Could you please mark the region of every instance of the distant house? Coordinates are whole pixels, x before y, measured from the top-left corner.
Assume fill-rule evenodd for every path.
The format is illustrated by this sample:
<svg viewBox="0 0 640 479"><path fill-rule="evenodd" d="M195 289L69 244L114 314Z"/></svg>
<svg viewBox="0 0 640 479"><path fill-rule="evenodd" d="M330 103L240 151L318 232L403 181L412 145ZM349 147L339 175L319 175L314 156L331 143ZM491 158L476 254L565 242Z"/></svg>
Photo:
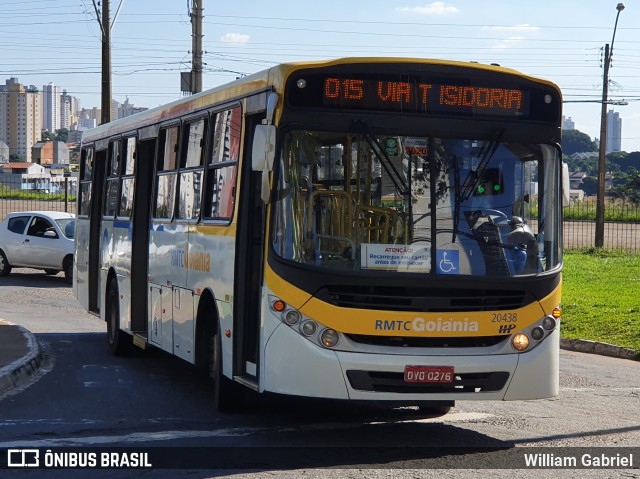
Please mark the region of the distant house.
<svg viewBox="0 0 640 479"><path fill-rule="evenodd" d="M64 170L67 165L62 165L54 164L47 167L34 163L20 162L22 163L8 163L0 166L0 183L7 185L14 189L43 191L49 193L57 193L64 190L65 183L69 183L71 194L75 194L77 185L77 173L67 177Z"/></svg>
<svg viewBox="0 0 640 479"><path fill-rule="evenodd" d="M69 164L69 149L65 142L58 141L39 141L32 148L32 161L41 165L62 164Z"/></svg>
<svg viewBox="0 0 640 479"><path fill-rule="evenodd" d="M599 154L598 150L594 152L577 152L570 155L568 156L571 158L575 160L597 159L599 155Z"/></svg>
<svg viewBox="0 0 640 479"><path fill-rule="evenodd" d="M11 163L8 163L0 166L0 174L4 175L19 176L21 177L25 175L42 175L46 174L46 168L40 165L35 163L23 162L15 162Z"/></svg>
<svg viewBox="0 0 640 479"><path fill-rule="evenodd" d="M586 172L582 172L578 171L580 172L574 172L570 173L569 182L570 180L570 189L572 190L576 190L580 189L580 186L585 178L588 176Z"/></svg>
<svg viewBox="0 0 640 479"><path fill-rule="evenodd" d="M585 172L579 172L571 172L569 177L570 185L570 190L573 191L582 189L581 186L584 180L589 175ZM612 186L612 181L614 177L611 173L605 173L605 190L610 190Z"/></svg>

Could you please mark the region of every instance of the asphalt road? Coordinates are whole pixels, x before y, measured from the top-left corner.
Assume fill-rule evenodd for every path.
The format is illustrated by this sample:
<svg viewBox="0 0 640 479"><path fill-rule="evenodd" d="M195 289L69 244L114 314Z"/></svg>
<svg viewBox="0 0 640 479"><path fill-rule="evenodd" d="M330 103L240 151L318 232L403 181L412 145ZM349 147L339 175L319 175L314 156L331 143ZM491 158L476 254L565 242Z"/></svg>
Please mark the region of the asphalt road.
<svg viewBox="0 0 640 479"><path fill-rule="evenodd" d="M35 333L47 356L41 375L26 387L0 399L0 448L74 448L79 451L92 446L115 447L180 447L167 453L187 455L199 447L211 448L204 451L228 469L91 471L91 477L119 478L230 477L380 478L451 477L585 477L640 478L640 362L561 351L561 392L557 398L535 401L505 402L459 402L452 412L442 418L426 417L413 408L392 409L273 396L250 399L250 409L241 415L221 415L211 408L211 387L191 366L158 350L117 359L107 352L104 322L80 309L62 275L50 278L39 272L20 270L0 280L0 317L21 325ZM615 470L587 469L542 470L525 468L515 471L509 468L527 451L544 452L548 446L558 455L581 452L636 451L635 467ZM88 470L12 470L10 477L0 468L0 477L86 478Z"/></svg>

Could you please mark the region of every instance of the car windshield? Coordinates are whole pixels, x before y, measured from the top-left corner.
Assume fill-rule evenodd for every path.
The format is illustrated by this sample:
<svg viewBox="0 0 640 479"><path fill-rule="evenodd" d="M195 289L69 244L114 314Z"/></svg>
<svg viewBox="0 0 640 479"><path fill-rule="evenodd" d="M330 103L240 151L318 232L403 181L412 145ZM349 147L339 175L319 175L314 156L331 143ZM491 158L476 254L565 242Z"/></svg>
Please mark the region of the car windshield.
<svg viewBox="0 0 640 479"><path fill-rule="evenodd" d="M66 237L70 239L74 239L75 229L75 219L73 218L63 219L57 219L56 222L64 235Z"/></svg>
<svg viewBox="0 0 640 479"><path fill-rule="evenodd" d="M272 244L277 255L284 259L328 270L383 271L482 276L536 274L556 267L561 261L559 206L557 193L559 182L559 157L555 146L466 138L452 139L308 131L286 132L277 168L278 180L272 231Z"/></svg>

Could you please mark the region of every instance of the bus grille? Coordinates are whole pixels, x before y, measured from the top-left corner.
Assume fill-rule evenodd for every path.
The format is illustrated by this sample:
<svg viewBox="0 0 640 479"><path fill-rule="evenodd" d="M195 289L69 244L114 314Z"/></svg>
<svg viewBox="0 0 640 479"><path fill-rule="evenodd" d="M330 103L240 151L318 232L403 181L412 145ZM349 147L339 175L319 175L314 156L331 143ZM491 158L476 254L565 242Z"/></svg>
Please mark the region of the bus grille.
<svg viewBox="0 0 640 479"><path fill-rule="evenodd" d="M391 336L359 335L355 334L344 334L351 340L357 343L379 346L398 347L437 348L461 348L490 347L500 343L509 339L509 335L503 335L479 337L413 337Z"/></svg>
<svg viewBox="0 0 640 479"><path fill-rule="evenodd" d="M408 383L404 381L404 373L354 370L348 370L347 375L352 388L363 391L399 393L459 393L494 392L502 389L509 378L509 372L472 373L457 374L453 383L445 384Z"/></svg>
<svg viewBox="0 0 640 479"><path fill-rule="evenodd" d="M518 309L532 302L533 298L529 297L525 291L496 290L488 289L450 289L419 287L369 286L350 286L342 285L338 286L328 285L319 290L316 297L339 307L396 311L431 312L460 312L506 310Z"/></svg>

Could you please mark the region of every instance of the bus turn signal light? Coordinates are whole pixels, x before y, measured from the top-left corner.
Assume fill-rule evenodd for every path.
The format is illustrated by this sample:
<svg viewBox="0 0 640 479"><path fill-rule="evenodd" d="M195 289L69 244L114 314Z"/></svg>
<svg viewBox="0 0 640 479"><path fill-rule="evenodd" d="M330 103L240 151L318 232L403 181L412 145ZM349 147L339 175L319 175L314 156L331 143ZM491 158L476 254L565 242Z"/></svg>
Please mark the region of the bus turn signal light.
<svg viewBox="0 0 640 479"><path fill-rule="evenodd" d="M281 300L276 300L272 305L273 309L278 312L282 312L286 308L286 304Z"/></svg>

